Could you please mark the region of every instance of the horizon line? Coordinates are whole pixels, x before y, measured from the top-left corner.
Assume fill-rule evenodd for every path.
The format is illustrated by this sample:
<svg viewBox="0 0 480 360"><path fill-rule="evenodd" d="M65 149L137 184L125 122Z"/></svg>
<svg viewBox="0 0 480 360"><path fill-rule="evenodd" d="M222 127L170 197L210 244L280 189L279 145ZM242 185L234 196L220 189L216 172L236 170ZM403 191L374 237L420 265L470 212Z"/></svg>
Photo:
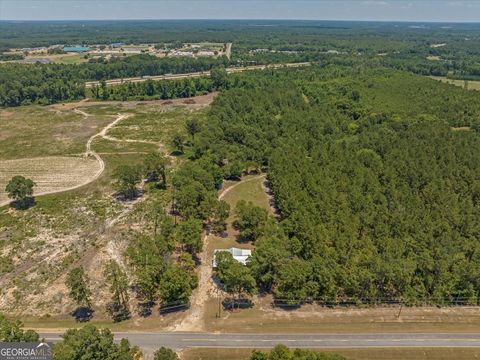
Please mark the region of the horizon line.
<svg viewBox="0 0 480 360"><path fill-rule="evenodd" d="M119 21L117 22L126 21L302 21L313 22L317 21L332 22L365 22L388 23L429 23L433 24L437 23L458 24L480 24L480 20L472 20L474 21L466 20L398 20L384 19L386 20L363 19L323 19L277 18L266 19L254 18L132 18L112 19L106 18L104 19L0 19L0 22L52 22L85 21Z"/></svg>

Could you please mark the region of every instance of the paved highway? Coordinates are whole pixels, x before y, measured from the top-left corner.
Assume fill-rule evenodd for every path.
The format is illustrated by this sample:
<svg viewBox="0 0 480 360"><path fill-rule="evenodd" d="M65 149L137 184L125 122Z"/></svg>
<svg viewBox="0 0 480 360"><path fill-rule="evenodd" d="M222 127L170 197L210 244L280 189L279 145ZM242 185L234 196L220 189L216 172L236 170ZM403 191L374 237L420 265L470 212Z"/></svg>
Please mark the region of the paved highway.
<svg viewBox="0 0 480 360"><path fill-rule="evenodd" d="M354 334L280 334L254 333L250 334L240 333L224 333L220 334L191 332L169 332L149 333L119 332L114 334L116 339L127 338L130 343L148 351L163 346L175 349L202 347L243 348L270 348L281 343L293 348L358 348L381 347L480 347L480 333L376 333ZM41 336L52 342L61 340L59 333L42 333Z"/></svg>
<svg viewBox="0 0 480 360"><path fill-rule="evenodd" d="M130 78L116 79L106 80L106 85L109 86L119 85L123 83L130 82L143 82L149 80L175 80L187 78L196 78L206 76L210 76L210 71L205 71L201 72L197 72L178 74L170 74L154 76L134 77ZM231 67L226 69L227 73L234 73L246 71L251 70L260 70L268 68L295 67L299 67L308 66L312 63L306 62L300 63L275 64L269 65L257 65L242 67ZM94 81L90 82L86 82L85 85L86 88L91 88L94 86L99 86L101 82Z"/></svg>

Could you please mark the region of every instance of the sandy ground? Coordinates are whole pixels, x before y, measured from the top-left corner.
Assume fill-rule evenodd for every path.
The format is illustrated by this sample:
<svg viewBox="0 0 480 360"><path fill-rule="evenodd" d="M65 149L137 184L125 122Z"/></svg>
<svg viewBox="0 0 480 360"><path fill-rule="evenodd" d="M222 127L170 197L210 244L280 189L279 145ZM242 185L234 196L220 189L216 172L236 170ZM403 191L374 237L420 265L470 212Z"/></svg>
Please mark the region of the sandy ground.
<svg viewBox="0 0 480 360"><path fill-rule="evenodd" d="M93 159L81 157L47 157L43 158L31 158L0 161L0 206L4 206L10 202L6 193L4 190L7 184L13 176L20 175L31 179L35 182L34 195L37 196L71 190L85 185L96 179L103 171L105 165Z"/></svg>
<svg viewBox="0 0 480 360"><path fill-rule="evenodd" d="M1 249L5 253L18 253L14 260L15 267L13 271L0 277L2 292L0 303L0 310L9 311L15 308L16 312L24 314L48 312L50 314L68 314L73 305L67 295L67 290L64 283L67 271L53 272L48 278L40 281L42 268L55 269L55 263L60 264L69 257L74 258L69 268L80 266L84 267L91 281L91 289L95 297L95 306L100 309L104 309L110 295L108 289L104 286L103 273L104 264L111 259L117 261L121 266L125 267L122 255L126 247L125 237L118 234L130 230L130 214L134 209L136 204L143 201L146 197L141 196L133 201L118 204L119 208L97 225L89 223L90 231L78 228L78 232L70 235L57 233L48 227L48 223L43 227L39 228L37 234L22 243L22 252L9 247ZM34 180L37 184L35 195L64 191L80 187L98 178L105 169L105 163L98 153L92 148L93 141L99 137L108 139L108 131L121 121L129 116L129 114L116 114L111 122L100 131L89 138L83 156L77 157L52 157L4 161L0 162L0 186L11 178L11 174L23 169L20 173ZM35 289L22 297L23 305L18 306L15 278L30 282ZM70 108L87 119L92 116L81 109ZM79 216L86 215L83 210L80 205L78 210ZM163 144L157 144L162 150ZM94 219L88 218L90 223Z"/></svg>

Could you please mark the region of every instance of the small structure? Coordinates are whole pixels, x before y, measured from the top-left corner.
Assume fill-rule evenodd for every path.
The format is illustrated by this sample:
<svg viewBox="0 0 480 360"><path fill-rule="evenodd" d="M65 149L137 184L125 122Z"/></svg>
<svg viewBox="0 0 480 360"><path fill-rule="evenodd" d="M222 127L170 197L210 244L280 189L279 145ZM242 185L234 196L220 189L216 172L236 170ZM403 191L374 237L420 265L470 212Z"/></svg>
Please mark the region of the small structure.
<svg viewBox="0 0 480 360"><path fill-rule="evenodd" d="M251 250L246 249L242 249L231 247L233 248L227 249L215 249L214 252L214 257L212 261L212 267L215 268L217 267L216 258L216 254L219 252L229 252L235 260L245 265L247 264L247 260L251 255Z"/></svg>
<svg viewBox="0 0 480 360"><path fill-rule="evenodd" d="M66 52L70 52L77 53L87 52L91 49L89 47L81 46L67 46L62 49Z"/></svg>
<svg viewBox="0 0 480 360"><path fill-rule="evenodd" d="M124 53L129 54L140 54L148 50L148 48L140 47L123 47L122 49Z"/></svg>

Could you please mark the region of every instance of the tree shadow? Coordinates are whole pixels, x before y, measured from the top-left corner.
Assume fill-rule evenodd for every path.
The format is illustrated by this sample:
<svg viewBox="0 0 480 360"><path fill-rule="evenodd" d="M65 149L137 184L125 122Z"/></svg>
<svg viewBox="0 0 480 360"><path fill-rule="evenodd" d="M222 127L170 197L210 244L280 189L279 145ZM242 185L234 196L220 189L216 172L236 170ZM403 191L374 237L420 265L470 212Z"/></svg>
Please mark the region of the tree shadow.
<svg viewBox="0 0 480 360"><path fill-rule="evenodd" d="M74 310L71 314L75 319L78 322L87 322L91 320L93 316L94 310L88 307L78 307L78 308Z"/></svg>
<svg viewBox="0 0 480 360"><path fill-rule="evenodd" d="M253 305L253 301L247 298L227 298L222 301L223 309L229 311L233 311L241 309L245 309L253 307L254 303Z"/></svg>
<svg viewBox="0 0 480 360"><path fill-rule="evenodd" d="M129 309L121 304L116 302L112 302L108 304L107 305L107 311L112 318L114 322L119 322L130 319L131 315Z"/></svg>
<svg viewBox="0 0 480 360"><path fill-rule="evenodd" d="M18 210L27 210L31 208L36 205L35 198L33 197L28 197L26 198L21 200L17 200L13 201L10 203L10 207L15 209Z"/></svg>
<svg viewBox="0 0 480 360"><path fill-rule="evenodd" d="M143 196L144 192L144 191L140 189L136 189L135 191L130 193L120 192L116 192L113 196L117 201L122 202L127 202L134 201L138 199Z"/></svg>
<svg viewBox="0 0 480 360"><path fill-rule="evenodd" d="M274 299L272 306L279 309L286 311L291 311L299 309L303 304L304 303L300 301L298 302L292 302L279 299Z"/></svg>
<svg viewBox="0 0 480 360"><path fill-rule="evenodd" d="M185 153L179 150L175 150L171 152L170 155L170 156L174 156L176 157L180 156L184 154Z"/></svg>
<svg viewBox="0 0 480 360"><path fill-rule="evenodd" d="M159 309L159 313L160 315L164 315L175 312L183 312L189 309L190 305L189 302L180 301L176 301L176 302L169 303L160 305Z"/></svg>
<svg viewBox="0 0 480 360"><path fill-rule="evenodd" d="M142 317L147 317L151 315L152 313L152 309L155 305L155 302L151 301L143 301L145 302L140 302L138 303L137 314Z"/></svg>

